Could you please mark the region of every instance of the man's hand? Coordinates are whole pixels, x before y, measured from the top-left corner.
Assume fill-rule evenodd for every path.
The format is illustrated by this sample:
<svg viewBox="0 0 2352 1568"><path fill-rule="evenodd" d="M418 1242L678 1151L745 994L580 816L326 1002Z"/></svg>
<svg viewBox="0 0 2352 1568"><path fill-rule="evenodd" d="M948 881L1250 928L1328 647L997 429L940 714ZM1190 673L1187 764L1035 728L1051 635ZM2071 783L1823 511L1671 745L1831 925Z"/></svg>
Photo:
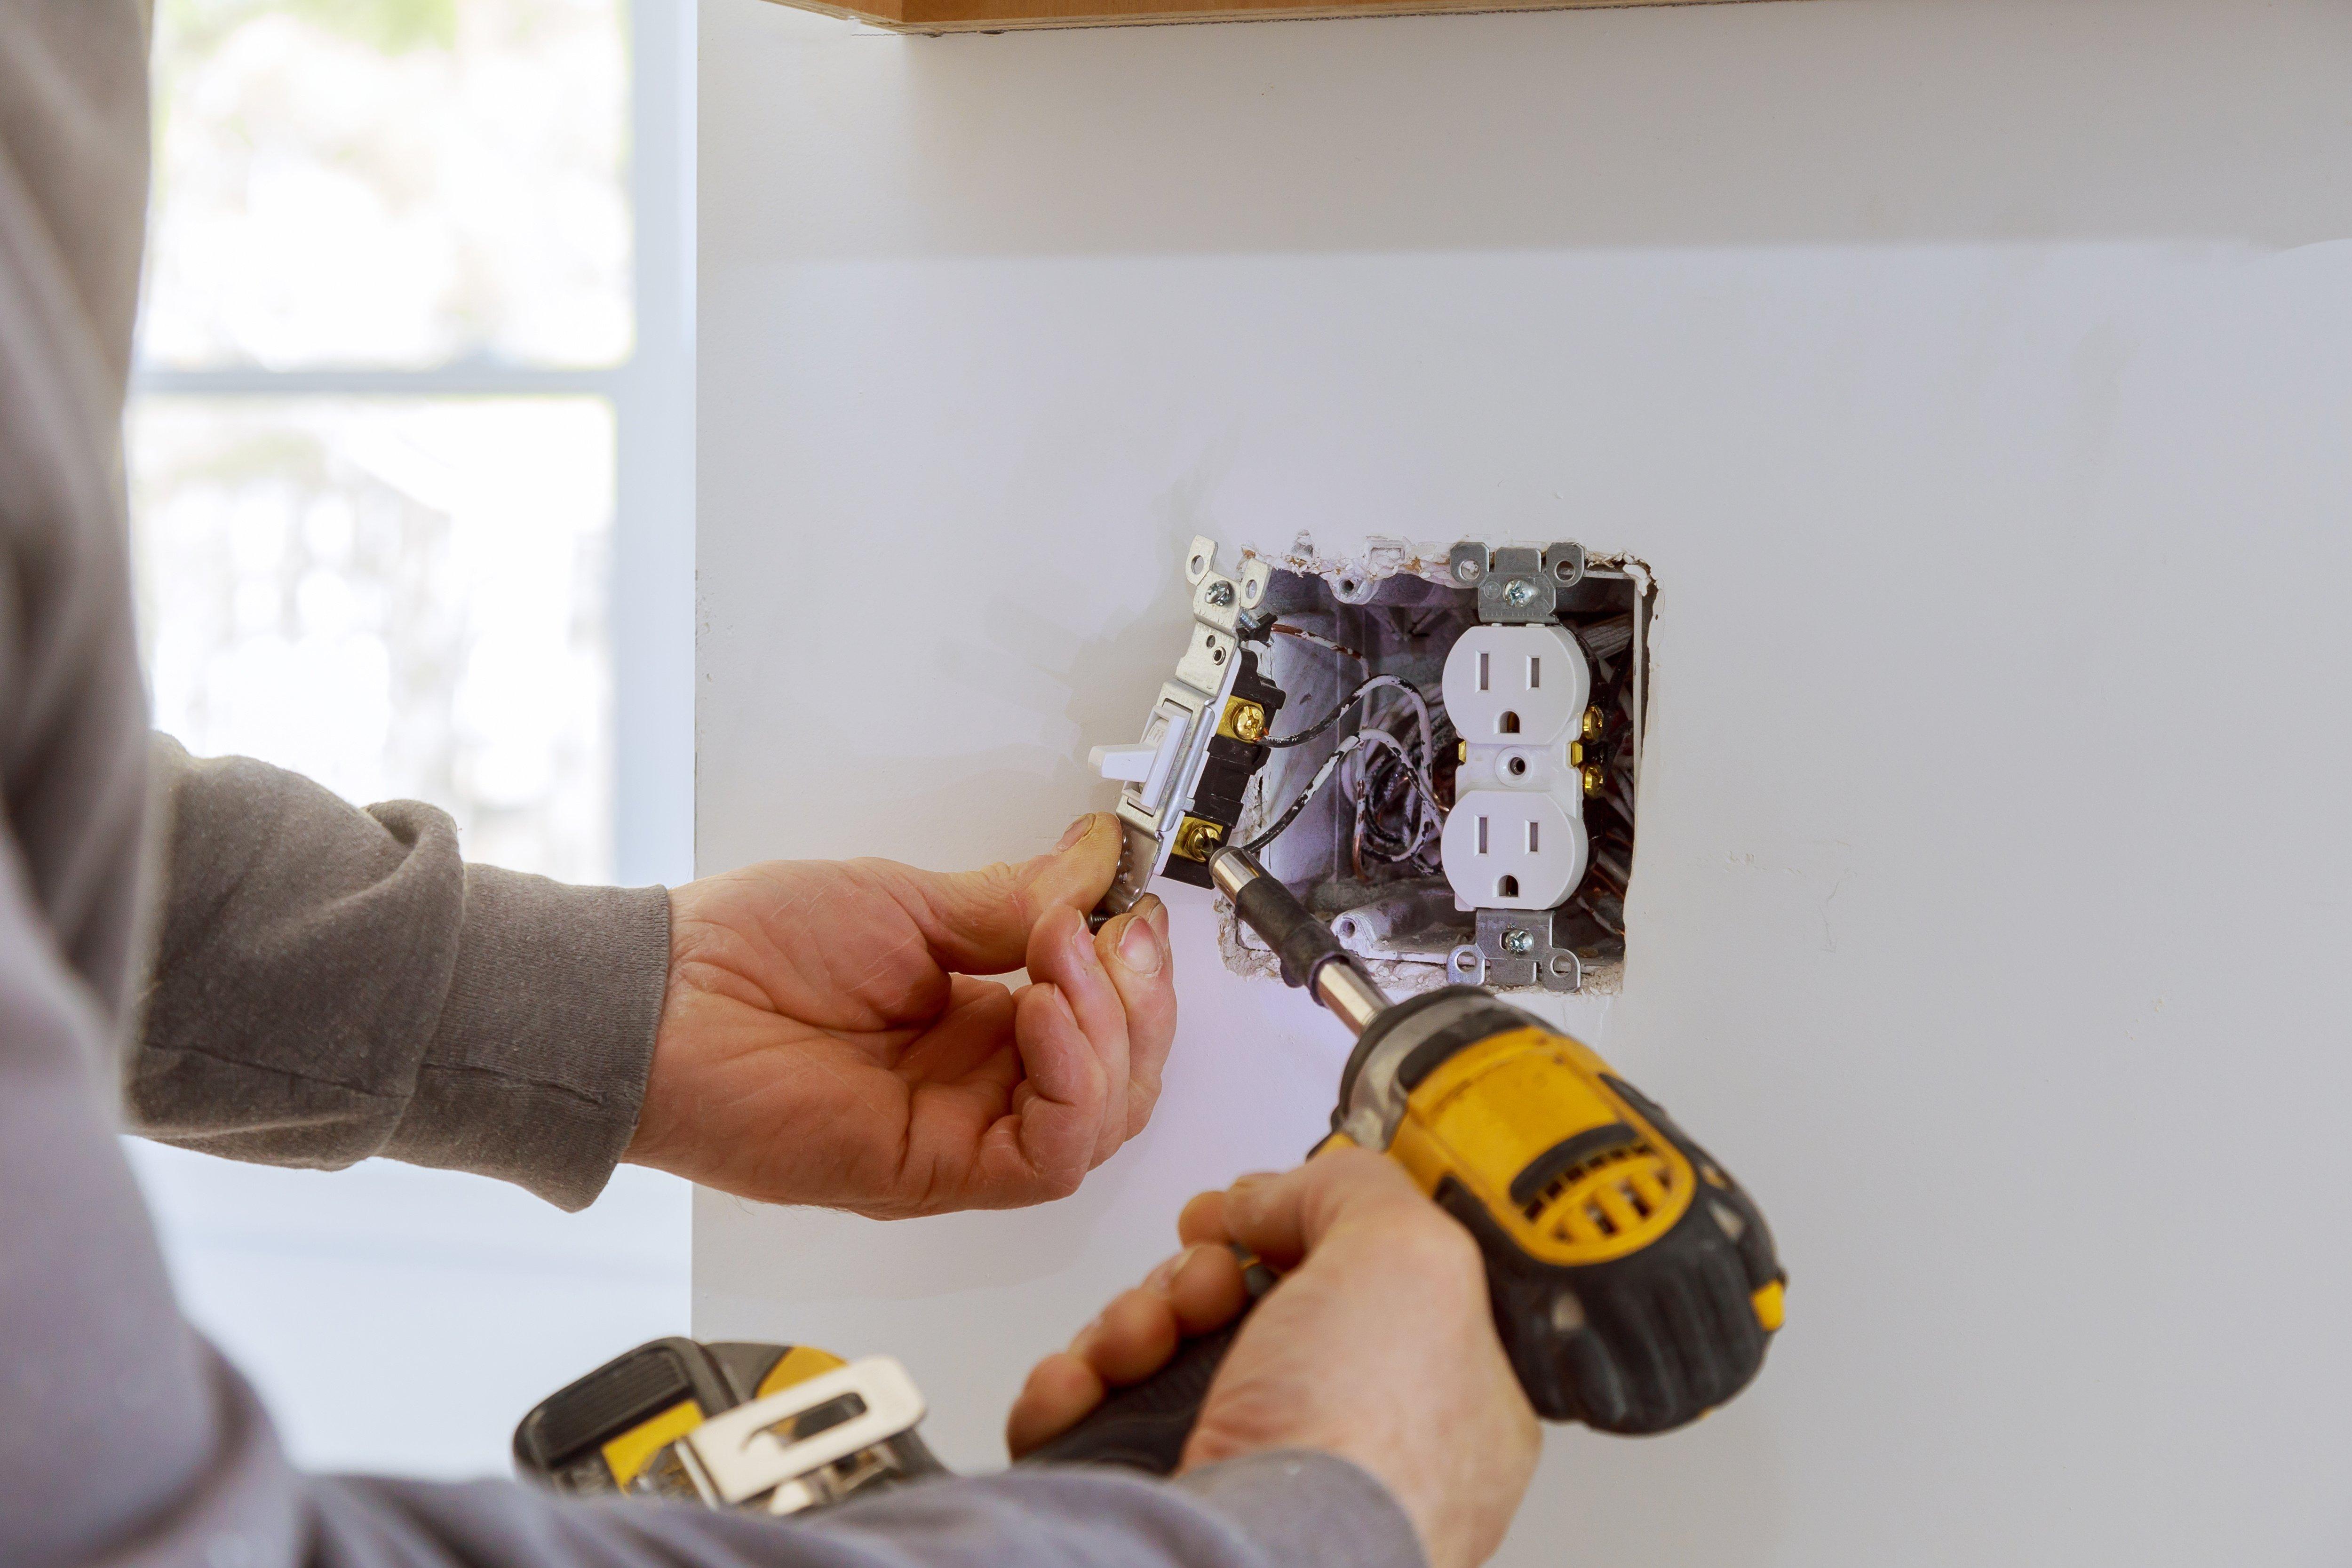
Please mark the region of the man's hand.
<svg viewBox="0 0 2352 1568"><path fill-rule="evenodd" d="M1348 1458L1383 1482L1414 1523L1432 1568L1469 1568L1493 1553L1527 1487L1540 1447L1539 1428L1494 1331L1482 1258L1467 1232L1429 1201L1389 1159L1343 1148L1276 1178L1245 1178L1227 1192L1195 1197L1179 1222L1187 1250L1115 1300L1067 1351L1039 1363L1011 1413L1006 1440L1016 1458L1064 1432L1102 1400L1108 1386L1141 1381L1171 1359L1181 1338L1213 1331L1239 1311L1245 1292L1229 1243L1237 1242L1284 1276L1246 1321L1216 1376L1184 1454L1184 1469L1264 1450L1308 1447Z"/></svg>
<svg viewBox="0 0 2352 1568"><path fill-rule="evenodd" d="M1152 896L1090 937L1084 919L1115 876L1121 833L1112 816L1080 818L1053 854L963 874L933 874L887 861L771 862L692 882L672 892L672 965L643 1111L625 1157L758 1201L828 1205L879 1217L1031 1204L1066 1194L1147 1122L1176 1021L1165 909ZM1032 982L1017 990L975 977L1026 966Z"/></svg>

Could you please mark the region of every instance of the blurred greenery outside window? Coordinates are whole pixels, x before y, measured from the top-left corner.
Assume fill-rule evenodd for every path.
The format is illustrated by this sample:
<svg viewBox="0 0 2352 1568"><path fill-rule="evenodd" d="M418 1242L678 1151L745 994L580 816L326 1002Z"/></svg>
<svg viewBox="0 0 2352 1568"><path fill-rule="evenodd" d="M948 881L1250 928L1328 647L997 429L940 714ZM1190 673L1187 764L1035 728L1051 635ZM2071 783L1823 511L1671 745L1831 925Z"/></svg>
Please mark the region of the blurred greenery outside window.
<svg viewBox="0 0 2352 1568"><path fill-rule="evenodd" d="M610 618L619 382L634 353L626 20L616 0L160 0L156 9L154 182L129 453L141 618L158 725L199 754L252 754L309 774L357 803L415 795L453 811L468 857L583 881L612 876L614 739Z"/></svg>

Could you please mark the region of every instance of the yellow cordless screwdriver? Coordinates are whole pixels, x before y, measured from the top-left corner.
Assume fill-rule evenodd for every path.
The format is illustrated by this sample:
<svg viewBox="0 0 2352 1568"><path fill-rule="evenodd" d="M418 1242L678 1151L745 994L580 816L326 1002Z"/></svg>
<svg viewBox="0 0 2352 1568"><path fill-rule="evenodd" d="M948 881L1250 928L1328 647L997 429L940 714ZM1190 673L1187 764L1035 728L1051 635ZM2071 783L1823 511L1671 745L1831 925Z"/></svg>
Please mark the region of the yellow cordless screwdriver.
<svg viewBox="0 0 2352 1568"><path fill-rule="evenodd" d="M1223 848L1210 858L1213 881L1281 960L1285 981L1309 990L1358 1037L1341 1078L1329 1140L1387 1152L1481 1245L1498 1334L1533 1407L1543 1416L1622 1434L1658 1433L1691 1422L1752 1382L1781 1319L1785 1278L1761 1211L1718 1163L1587 1047L1479 987L1454 985L1392 1004L1322 922L1244 850ZM1033 1459L1115 1462L1171 1471L1235 1326L1192 1343L1153 1380L1122 1392Z"/></svg>

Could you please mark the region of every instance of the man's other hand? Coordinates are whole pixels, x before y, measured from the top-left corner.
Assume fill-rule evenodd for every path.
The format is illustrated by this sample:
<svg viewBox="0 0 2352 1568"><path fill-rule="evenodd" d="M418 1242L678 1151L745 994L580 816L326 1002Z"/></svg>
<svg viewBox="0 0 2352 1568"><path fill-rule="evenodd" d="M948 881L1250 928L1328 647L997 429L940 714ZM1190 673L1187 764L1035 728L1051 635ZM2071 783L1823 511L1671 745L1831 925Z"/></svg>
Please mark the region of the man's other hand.
<svg viewBox="0 0 2352 1568"><path fill-rule="evenodd" d="M1176 1016L1166 911L1154 896L1090 936L1085 920L1114 878L1121 840L1116 818L1098 813L1075 822L1057 849L1022 864L940 875L882 860L766 863L688 884L673 891L671 973L642 1114L625 1157L757 1201L828 1205L880 1217L1032 1204L1065 1194L1145 1125L1157 1097ZM1026 967L1031 982L1018 989L975 977Z"/></svg>
<svg viewBox="0 0 2352 1568"><path fill-rule="evenodd" d="M1494 1331L1483 1262L1469 1234L1435 1206L1390 1159L1341 1148L1280 1176L1252 1178L1192 1201L1178 1225L1186 1250L1111 1303L1067 1351L1039 1363L1010 1415L1006 1441L1016 1458L1069 1429L1115 1386L1142 1381L1168 1362L1182 1339L1218 1328L1240 1310L1245 1292L1230 1245L1237 1242L1283 1276L1247 1319L1214 1378L1183 1457L1182 1469L1278 1448L1317 1448L1349 1458L1383 1482L1413 1522L1432 1568L1471 1568L1495 1551L1529 1482L1540 1446L1539 1428Z"/></svg>

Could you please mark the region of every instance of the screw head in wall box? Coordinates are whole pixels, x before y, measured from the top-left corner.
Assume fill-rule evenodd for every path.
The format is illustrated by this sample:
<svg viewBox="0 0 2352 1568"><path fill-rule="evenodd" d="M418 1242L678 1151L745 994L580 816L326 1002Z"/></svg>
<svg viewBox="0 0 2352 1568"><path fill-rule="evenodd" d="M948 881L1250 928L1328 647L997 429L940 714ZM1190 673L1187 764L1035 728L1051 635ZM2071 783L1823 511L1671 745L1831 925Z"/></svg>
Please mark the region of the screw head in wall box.
<svg viewBox="0 0 2352 1568"><path fill-rule="evenodd" d="M1524 579L1513 579L1504 589L1504 599L1515 608L1524 608L1532 603L1537 594L1533 584Z"/></svg>
<svg viewBox="0 0 2352 1568"><path fill-rule="evenodd" d="M1234 589L1230 582L1220 580L1209 585L1206 591L1206 597L1209 603L1219 607L1230 606L1234 601Z"/></svg>
<svg viewBox="0 0 2352 1568"><path fill-rule="evenodd" d="M1507 951L1516 954L1528 953L1534 946L1532 935L1526 930L1519 928L1512 928L1506 931L1500 938L1501 944Z"/></svg>

